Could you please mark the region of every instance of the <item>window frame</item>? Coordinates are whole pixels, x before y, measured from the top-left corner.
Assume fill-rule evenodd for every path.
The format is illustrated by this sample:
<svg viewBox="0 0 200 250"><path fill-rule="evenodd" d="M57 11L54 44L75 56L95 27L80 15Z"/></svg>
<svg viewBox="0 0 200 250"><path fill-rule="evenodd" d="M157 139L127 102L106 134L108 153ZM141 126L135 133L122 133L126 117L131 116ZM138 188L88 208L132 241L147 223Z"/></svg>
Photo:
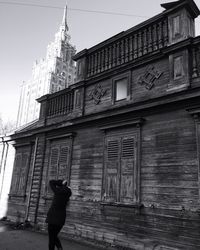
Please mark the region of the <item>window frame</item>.
<svg viewBox="0 0 200 250"><path fill-rule="evenodd" d="M120 103L126 101L130 100L131 98L130 84L131 80L131 71L130 71L126 73L125 73L113 78L112 81L112 104ZM117 82L121 81L119 80L123 80L126 79L127 83L127 94L126 98L120 99L121 100L116 100L117 92L116 87L117 89Z"/></svg>
<svg viewBox="0 0 200 250"><path fill-rule="evenodd" d="M103 174L102 183L101 204L104 205L118 206L127 207L125 206L132 207L140 207L140 176L141 154L141 126L144 121L143 117L138 119L126 121L127 122L122 122L117 125L112 124L108 124L108 125L101 128L104 132L104 138L103 159ZM136 159L135 166L133 170L133 179L134 177L133 184L134 186L132 192L133 190L133 200L130 202L120 201L119 199L115 201L110 201L106 200L105 193L106 195L106 177L107 179L106 172L106 139L109 137L117 137L115 138L121 137L119 136L126 138L124 137L131 136L135 136L136 138ZM120 193L120 190L118 190L118 197Z"/></svg>
<svg viewBox="0 0 200 250"><path fill-rule="evenodd" d="M32 148L32 144L24 144L20 145L15 145L16 149L14 162L13 171L12 177L10 190L9 195L10 199L12 197L26 198L27 185L29 172L31 163ZM21 163L19 169L16 169L18 165L17 162L17 157L20 157L21 159ZM23 166L23 157L26 156L26 163L24 167ZM21 187L20 182L22 178L24 179L23 184L22 183L23 188L19 188ZM14 188L12 187L15 182L15 186L16 185Z"/></svg>
<svg viewBox="0 0 200 250"><path fill-rule="evenodd" d="M47 200L51 200L53 196L53 193L50 192L49 187L49 182L50 178L49 177L49 173L51 165L51 152L53 148L57 148L68 147L68 156L67 163L66 176L62 178L65 179L67 179L68 183L69 186L70 184L70 180L71 168L72 162L71 164L72 157L73 141L73 137L76 135L73 133L68 133L70 134L66 134L49 137L47 139L47 146L45 155L49 154L47 165L46 176L45 187L43 199ZM59 165L61 164L59 159L59 161L57 164L57 174L56 174L58 178ZM59 158L61 153L59 151Z"/></svg>

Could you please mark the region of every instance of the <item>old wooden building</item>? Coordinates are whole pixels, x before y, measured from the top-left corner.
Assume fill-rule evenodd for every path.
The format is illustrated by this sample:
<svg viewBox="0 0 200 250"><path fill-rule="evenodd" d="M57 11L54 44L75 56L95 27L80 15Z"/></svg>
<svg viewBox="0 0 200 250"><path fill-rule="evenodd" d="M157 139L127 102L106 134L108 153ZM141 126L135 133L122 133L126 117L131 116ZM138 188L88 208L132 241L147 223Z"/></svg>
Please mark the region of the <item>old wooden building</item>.
<svg viewBox="0 0 200 250"><path fill-rule="evenodd" d="M199 9L193 0L180 0L173 2L162 4L163 12L144 22L124 32L120 33L89 49L84 50L75 55L74 59L77 63L77 79L75 84L66 89L50 95L46 95L37 100L41 103L40 117L38 121L12 135L12 139L15 144L16 154L11 189L9 194L8 217L14 220L28 220L42 229L45 225L45 218L52 196L48 186L48 180L52 178L67 178L73 191L70 203L67 209L67 219L63 232L72 237L108 244L120 249L177 249L191 250L200 248L200 52L200 37L195 37L194 19L200 14Z"/></svg>

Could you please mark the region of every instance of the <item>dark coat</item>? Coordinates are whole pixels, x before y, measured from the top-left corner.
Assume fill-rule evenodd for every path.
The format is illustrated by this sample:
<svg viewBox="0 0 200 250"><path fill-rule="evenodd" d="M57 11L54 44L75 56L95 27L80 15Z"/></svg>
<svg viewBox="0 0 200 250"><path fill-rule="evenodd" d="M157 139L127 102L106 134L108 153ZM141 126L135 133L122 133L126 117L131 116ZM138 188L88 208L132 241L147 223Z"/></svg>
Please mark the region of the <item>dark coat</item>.
<svg viewBox="0 0 200 250"><path fill-rule="evenodd" d="M60 225L64 225L66 217L66 207L68 202L71 195L71 190L69 187L65 186L62 185L62 180L51 180L50 179L49 184L51 188L54 193L53 200L50 208L47 214L47 217L46 222L50 224Z"/></svg>

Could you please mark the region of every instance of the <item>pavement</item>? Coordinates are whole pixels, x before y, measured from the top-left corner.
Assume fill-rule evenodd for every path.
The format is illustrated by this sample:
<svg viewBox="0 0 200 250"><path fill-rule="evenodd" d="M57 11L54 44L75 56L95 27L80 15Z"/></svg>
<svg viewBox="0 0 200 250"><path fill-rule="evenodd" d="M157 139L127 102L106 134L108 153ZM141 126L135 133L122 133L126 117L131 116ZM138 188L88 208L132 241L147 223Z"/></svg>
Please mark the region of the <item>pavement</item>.
<svg viewBox="0 0 200 250"><path fill-rule="evenodd" d="M0 250L48 250L48 236L46 233L42 233L31 230L23 229L17 229L4 222L0 222ZM59 237L61 241L63 246L63 250L100 250L105 249L98 246L86 244L85 242L83 243L76 241Z"/></svg>

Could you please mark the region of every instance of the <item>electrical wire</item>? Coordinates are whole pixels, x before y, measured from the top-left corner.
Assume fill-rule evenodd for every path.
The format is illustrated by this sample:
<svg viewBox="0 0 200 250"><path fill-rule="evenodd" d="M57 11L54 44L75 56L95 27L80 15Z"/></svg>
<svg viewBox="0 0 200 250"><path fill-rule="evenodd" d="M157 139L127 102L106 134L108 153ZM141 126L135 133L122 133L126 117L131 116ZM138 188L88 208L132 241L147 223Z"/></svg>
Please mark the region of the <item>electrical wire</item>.
<svg viewBox="0 0 200 250"><path fill-rule="evenodd" d="M68 10L73 11L86 12L102 14L124 16L135 17L144 18L148 18L150 17L137 15L121 13L113 12L100 11L94 10L81 9L73 8L68 8ZM25 6L32 7L48 8L55 9L59 9L63 10L63 8L62 7L47 5L32 4L28 4L19 2L16 2L0 1L0 4L9 5Z"/></svg>

